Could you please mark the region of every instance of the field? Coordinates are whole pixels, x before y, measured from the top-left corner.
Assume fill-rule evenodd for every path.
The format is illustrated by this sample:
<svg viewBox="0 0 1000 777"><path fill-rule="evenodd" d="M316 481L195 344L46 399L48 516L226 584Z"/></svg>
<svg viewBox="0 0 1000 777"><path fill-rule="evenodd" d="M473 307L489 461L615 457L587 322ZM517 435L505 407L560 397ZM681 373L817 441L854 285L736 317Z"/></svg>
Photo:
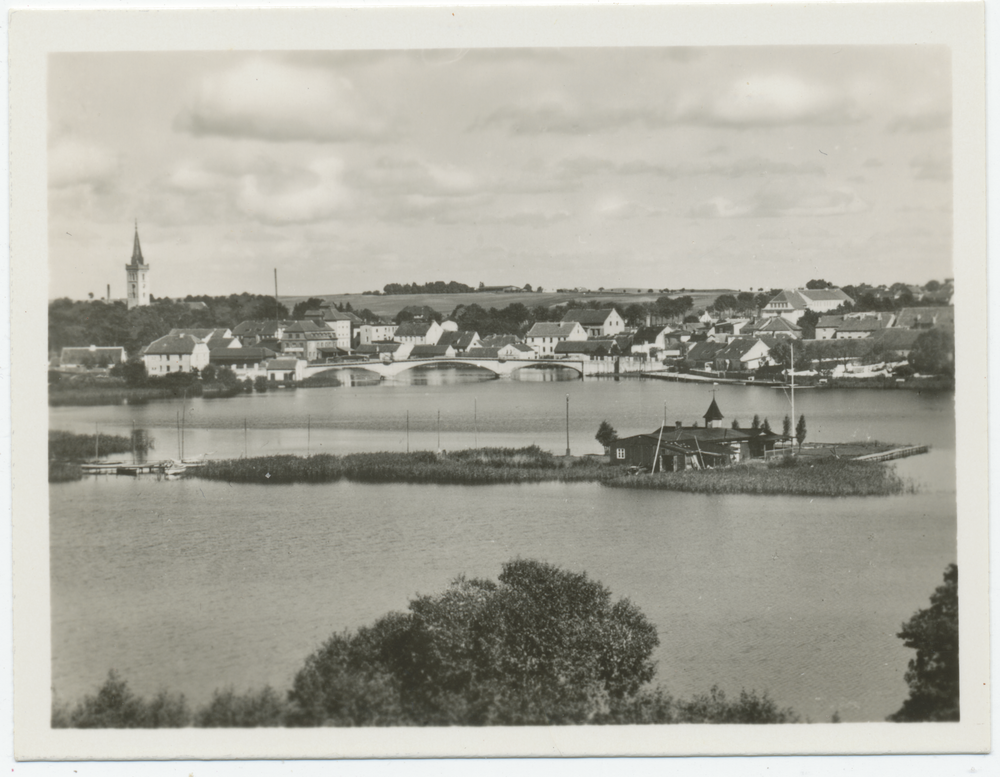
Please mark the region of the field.
<svg viewBox="0 0 1000 777"><path fill-rule="evenodd" d="M501 309L511 304L521 303L530 308L540 305L547 307L563 304L571 300L586 302L594 300L625 306L631 304L653 302L663 294L659 291L638 293L596 292L585 293L567 292L544 292L437 294L391 295L338 294L324 295L313 295L338 305L349 302L354 310L368 309L380 316L391 317L408 305L427 305L447 316L456 306L477 304L486 309L493 308ZM734 293L730 290L698 290L696 291L674 292L667 295L673 297L686 295L693 297L695 309L711 304L719 294ZM309 296L281 296L280 301L290 308Z"/></svg>

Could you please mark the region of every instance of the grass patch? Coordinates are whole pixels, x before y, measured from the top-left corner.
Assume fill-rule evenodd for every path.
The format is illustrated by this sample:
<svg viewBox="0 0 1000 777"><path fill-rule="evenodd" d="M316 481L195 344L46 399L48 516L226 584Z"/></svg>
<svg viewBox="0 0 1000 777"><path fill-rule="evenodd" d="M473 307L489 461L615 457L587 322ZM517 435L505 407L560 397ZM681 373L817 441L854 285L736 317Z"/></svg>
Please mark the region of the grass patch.
<svg viewBox="0 0 1000 777"><path fill-rule="evenodd" d="M772 463L752 462L725 468L636 475L607 481L606 485L625 488L653 489L711 494L742 494L820 496L836 497L847 496L889 496L912 490L912 486L898 476L893 468L881 463L852 461L832 458L820 460L806 460L790 457Z"/></svg>
<svg viewBox="0 0 1000 777"><path fill-rule="evenodd" d="M136 451L144 454L153 447L152 440L145 430L135 430L133 437L107 434L91 435L49 430L49 483L66 482L82 479L83 473L79 462L96 458L95 454L106 455Z"/></svg>
<svg viewBox="0 0 1000 777"><path fill-rule="evenodd" d="M532 446L518 449L488 448L438 454L426 451L406 453L361 453L342 456L323 454L306 457L287 455L213 461L195 470L189 470L188 476L232 482L273 483L333 482L342 479L357 482L380 483L400 482L468 485L552 481L597 481L620 476L620 470L602 463L568 466L550 453Z"/></svg>

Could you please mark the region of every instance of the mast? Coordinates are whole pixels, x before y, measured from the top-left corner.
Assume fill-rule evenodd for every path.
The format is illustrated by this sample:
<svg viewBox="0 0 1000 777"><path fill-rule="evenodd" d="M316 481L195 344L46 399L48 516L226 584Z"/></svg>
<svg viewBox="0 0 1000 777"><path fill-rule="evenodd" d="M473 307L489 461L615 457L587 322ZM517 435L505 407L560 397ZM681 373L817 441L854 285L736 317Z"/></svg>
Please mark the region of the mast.
<svg viewBox="0 0 1000 777"><path fill-rule="evenodd" d="M650 475L655 472L657 462L659 449L662 438L663 429L666 424L666 401L664 401L664 407L663 422L660 429L656 448L654 452L653 462Z"/></svg>
<svg viewBox="0 0 1000 777"><path fill-rule="evenodd" d="M566 394L566 455L567 459L571 455L569 434L569 407L570 399L569 394Z"/></svg>
<svg viewBox="0 0 1000 777"><path fill-rule="evenodd" d="M795 429L795 396L794 391L795 387L794 378L794 337L790 342L791 377L791 407L793 430Z"/></svg>
<svg viewBox="0 0 1000 777"><path fill-rule="evenodd" d="M275 298L275 316L276 330L279 325L279 312L278 289L278 281L277 270L278 269L274 268L274 276Z"/></svg>

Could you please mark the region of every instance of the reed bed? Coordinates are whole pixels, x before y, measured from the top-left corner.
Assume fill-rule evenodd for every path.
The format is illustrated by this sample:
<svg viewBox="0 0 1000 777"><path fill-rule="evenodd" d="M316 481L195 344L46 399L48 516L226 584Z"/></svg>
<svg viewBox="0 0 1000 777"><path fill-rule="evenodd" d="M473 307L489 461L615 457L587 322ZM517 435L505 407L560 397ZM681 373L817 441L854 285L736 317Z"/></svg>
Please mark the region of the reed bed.
<svg viewBox="0 0 1000 777"><path fill-rule="evenodd" d="M438 454L428 451L405 453L362 453L339 456L324 454L306 457L288 455L214 461L188 473L192 477L238 482L271 484L280 483L318 483L344 480L372 483L423 483L468 485L552 481L597 481L620 476L620 470L598 463L582 466L566 467L551 454L532 446L520 449L482 449Z"/></svg>
<svg viewBox="0 0 1000 777"><path fill-rule="evenodd" d="M151 438L141 430L136 430L134 440L126 436L102 434L97 435L79 434L63 431L49 430L49 483L78 481L84 476L79 462L94 458L96 452L102 455L130 452L134 450L148 451L152 446Z"/></svg>
<svg viewBox="0 0 1000 777"><path fill-rule="evenodd" d="M105 386L96 386L76 389L49 389L48 402L50 406L98 406L128 403L134 404L163 399L171 399L183 396L185 392L167 388L136 388ZM190 390L187 395L193 395Z"/></svg>
<svg viewBox="0 0 1000 777"><path fill-rule="evenodd" d="M725 468L636 475L605 481L605 485L624 488L653 489L711 494L793 495L835 497L860 496L887 496L912 491L913 486L900 478L893 468L884 464L834 459L804 461L791 458L765 465L752 463Z"/></svg>

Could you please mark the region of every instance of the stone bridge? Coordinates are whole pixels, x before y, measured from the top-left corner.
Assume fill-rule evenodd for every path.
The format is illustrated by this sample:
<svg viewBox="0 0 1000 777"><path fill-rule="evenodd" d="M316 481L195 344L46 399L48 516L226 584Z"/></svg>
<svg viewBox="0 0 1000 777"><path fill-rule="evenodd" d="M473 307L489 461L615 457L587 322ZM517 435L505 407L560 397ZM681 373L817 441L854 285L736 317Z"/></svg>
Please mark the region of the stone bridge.
<svg viewBox="0 0 1000 777"><path fill-rule="evenodd" d="M404 371L419 367L434 366L474 366L490 371L500 377L511 377L513 373L526 368L534 368L549 369L557 367L566 368L577 372L582 378L585 373L590 374L586 367L587 363L581 360L493 359L457 357L437 357L433 358L411 359L390 362L372 361L342 362L334 364L310 364L305 369L305 378L316 376L324 373L355 369L364 370L375 373L384 378L391 378Z"/></svg>

